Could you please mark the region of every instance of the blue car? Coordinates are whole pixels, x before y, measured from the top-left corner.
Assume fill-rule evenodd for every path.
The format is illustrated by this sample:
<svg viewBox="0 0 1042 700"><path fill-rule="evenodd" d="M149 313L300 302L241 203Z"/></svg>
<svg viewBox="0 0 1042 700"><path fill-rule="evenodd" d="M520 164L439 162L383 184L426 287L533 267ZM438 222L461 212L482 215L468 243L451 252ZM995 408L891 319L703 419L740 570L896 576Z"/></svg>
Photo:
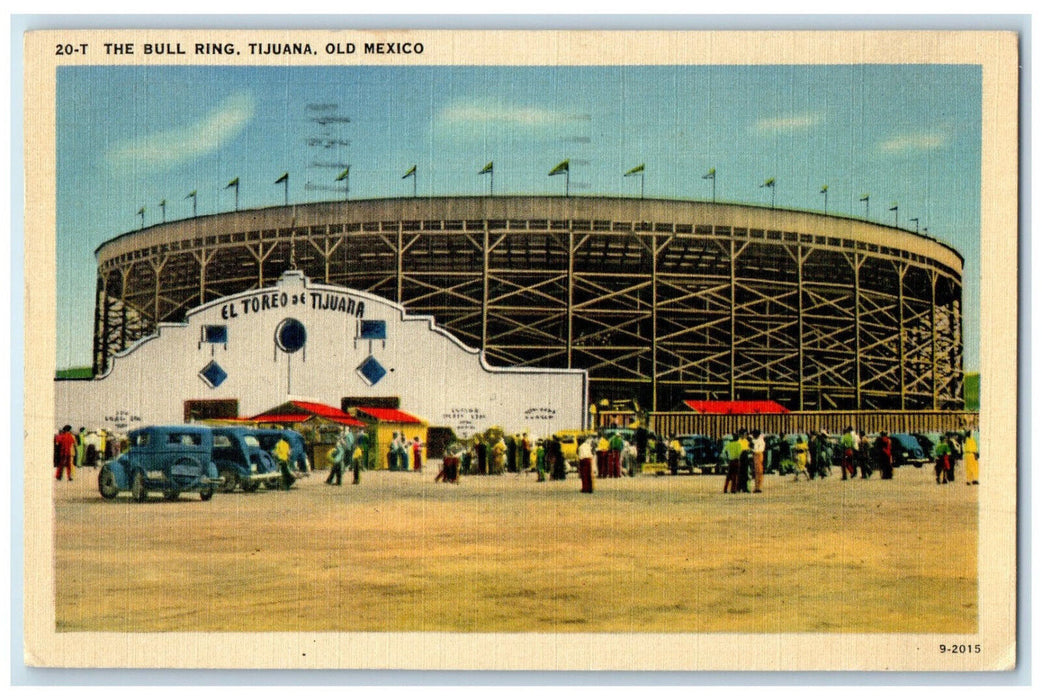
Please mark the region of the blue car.
<svg viewBox="0 0 1042 700"><path fill-rule="evenodd" d="M113 499L122 492L129 491L134 501L144 502L150 492L161 492L167 500L176 500L183 492L197 492L204 501L208 501L221 481L212 459L213 435L209 428L189 425L173 426L151 426L132 431L128 437L129 449L117 458L103 465L99 473L99 492L104 499Z"/></svg>
<svg viewBox="0 0 1042 700"><path fill-rule="evenodd" d="M912 435L904 433L894 433L890 435L892 460L895 467L910 464L920 469L928 459L921 445Z"/></svg>
<svg viewBox="0 0 1042 700"><path fill-rule="evenodd" d="M252 431L260 442L261 448L270 454L280 439L285 439L290 447L290 462L292 469L307 475L310 471L310 461L307 456L306 445L302 435L291 429L257 429Z"/></svg>
<svg viewBox="0 0 1042 700"><path fill-rule="evenodd" d="M213 429L213 460L223 481L220 488L222 492L230 493L240 487L247 492L256 491L262 483L271 488L276 488L281 475L273 458L262 446L258 433L263 432L248 428L236 427L218 427Z"/></svg>

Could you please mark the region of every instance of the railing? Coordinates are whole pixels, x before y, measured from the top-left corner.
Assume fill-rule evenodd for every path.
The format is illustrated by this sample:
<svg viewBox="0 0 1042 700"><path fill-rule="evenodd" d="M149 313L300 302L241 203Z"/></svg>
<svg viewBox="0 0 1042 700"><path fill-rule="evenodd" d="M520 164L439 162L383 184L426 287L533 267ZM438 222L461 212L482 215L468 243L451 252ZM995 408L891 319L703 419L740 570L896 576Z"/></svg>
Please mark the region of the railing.
<svg viewBox="0 0 1042 700"><path fill-rule="evenodd" d="M769 433L806 433L823 430L831 434L840 434L849 426L867 433L875 433L884 430L893 433L962 431L979 429L979 413L970 411L809 411L780 414L703 414L687 412L653 412L648 415L648 427L657 434L668 435L699 434L717 437L734 432L740 428L757 429ZM600 427L612 425L629 426L635 419L633 412L600 412L595 419L595 425Z"/></svg>

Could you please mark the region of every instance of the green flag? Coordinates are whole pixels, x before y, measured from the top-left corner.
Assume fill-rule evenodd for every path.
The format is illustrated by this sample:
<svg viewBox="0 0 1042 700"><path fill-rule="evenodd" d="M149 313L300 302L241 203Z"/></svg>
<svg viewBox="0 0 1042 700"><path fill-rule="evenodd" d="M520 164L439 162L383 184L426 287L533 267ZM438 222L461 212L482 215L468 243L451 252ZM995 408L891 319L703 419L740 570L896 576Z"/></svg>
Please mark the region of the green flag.
<svg viewBox="0 0 1042 700"><path fill-rule="evenodd" d="M859 201L869 201L870 195L867 193L860 197Z"/></svg>
<svg viewBox="0 0 1042 700"><path fill-rule="evenodd" d="M141 207L137 213L136 211L136 215L143 216L145 212L145 207Z"/></svg>
<svg viewBox="0 0 1042 700"><path fill-rule="evenodd" d="M226 185L225 189L233 187L237 187L239 184L239 177L237 176L231 181Z"/></svg>
<svg viewBox="0 0 1042 700"><path fill-rule="evenodd" d="M286 172L278 178L275 182L274 184L279 184L284 182L288 182L288 172Z"/></svg>
<svg viewBox="0 0 1042 700"><path fill-rule="evenodd" d="M402 176L402 180L410 176L415 176L417 168L417 167L418 166L414 165Z"/></svg>
<svg viewBox="0 0 1042 700"><path fill-rule="evenodd" d="M566 159L554 167L548 174L549 176L553 176L569 172L569 161L570 160Z"/></svg>
<svg viewBox="0 0 1042 700"><path fill-rule="evenodd" d="M489 161L478 173L479 174L493 173L493 162Z"/></svg>
<svg viewBox="0 0 1042 700"><path fill-rule="evenodd" d="M167 203L165 199L162 199L158 206L165 207L166 203Z"/></svg>
<svg viewBox="0 0 1042 700"><path fill-rule="evenodd" d="M895 202L889 209L889 211L898 211L898 206Z"/></svg>
<svg viewBox="0 0 1042 700"><path fill-rule="evenodd" d="M349 175L350 165L349 165L336 177L335 181L342 181L346 179Z"/></svg>
<svg viewBox="0 0 1042 700"><path fill-rule="evenodd" d="M644 173L645 166L643 163L639 165L632 168L625 173L624 176L629 176L637 174Z"/></svg>
<svg viewBox="0 0 1042 700"><path fill-rule="evenodd" d="M823 185L820 191L820 193L824 194L827 193L828 189L828 185L826 184L824 185Z"/></svg>
<svg viewBox="0 0 1042 700"><path fill-rule="evenodd" d="M775 178L772 177L765 181L761 187L774 187L775 185Z"/></svg>
<svg viewBox="0 0 1042 700"><path fill-rule="evenodd" d="M709 170L707 174L702 176L702 179L715 179L715 167Z"/></svg>
<svg viewBox="0 0 1042 700"><path fill-rule="evenodd" d="M188 198L196 197L198 191L194 190L184 197L187 199Z"/></svg>

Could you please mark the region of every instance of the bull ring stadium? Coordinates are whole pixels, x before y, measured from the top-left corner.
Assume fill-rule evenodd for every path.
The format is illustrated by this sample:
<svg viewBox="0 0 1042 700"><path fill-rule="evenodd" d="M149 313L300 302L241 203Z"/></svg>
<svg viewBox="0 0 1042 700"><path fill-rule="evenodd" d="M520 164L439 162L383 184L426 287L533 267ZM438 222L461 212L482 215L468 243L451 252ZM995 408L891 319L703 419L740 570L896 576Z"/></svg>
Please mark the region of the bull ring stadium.
<svg viewBox="0 0 1042 700"><path fill-rule="evenodd" d="M467 346L481 349L489 366L586 369L591 401L633 399L652 410L669 411L685 400L772 400L793 411L951 411L963 409L961 301L963 258L954 248L924 235L856 218L758 206L698 201L574 196L452 196L320 202L220 213L149 226L111 239L98 247L93 375L106 373L114 356L155 332L160 323L182 321L188 311L218 299L265 287L292 269L319 283L357 290L394 302L412 314L428 315Z"/></svg>

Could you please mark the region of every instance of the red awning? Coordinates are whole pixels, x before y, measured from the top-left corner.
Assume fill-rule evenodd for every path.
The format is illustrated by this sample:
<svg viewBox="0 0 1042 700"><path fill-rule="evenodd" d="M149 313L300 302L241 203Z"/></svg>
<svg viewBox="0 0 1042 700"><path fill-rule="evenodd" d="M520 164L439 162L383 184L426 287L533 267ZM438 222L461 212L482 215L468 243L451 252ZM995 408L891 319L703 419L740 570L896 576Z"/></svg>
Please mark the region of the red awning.
<svg viewBox="0 0 1042 700"><path fill-rule="evenodd" d="M765 400L759 401L709 401L687 400L683 402L695 412L709 414L739 415L744 414L780 414L789 413L788 409L774 401Z"/></svg>
<svg viewBox="0 0 1042 700"><path fill-rule="evenodd" d="M381 422L411 424L421 424L424 422L412 415L396 409L368 407L358 407L357 411L372 417Z"/></svg>
<svg viewBox="0 0 1042 700"><path fill-rule="evenodd" d="M311 414L262 414L247 420L262 423L297 423L307 421L315 416Z"/></svg>
<svg viewBox="0 0 1042 700"><path fill-rule="evenodd" d="M364 423L350 416L337 408L315 402L297 401L290 401L288 406L299 410L305 413L265 413L254 417L253 421L272 423L287 423L302 422L316 416L329 421L348 426L363 427ZM287 408L287 403L278 408Z"/></svg>

